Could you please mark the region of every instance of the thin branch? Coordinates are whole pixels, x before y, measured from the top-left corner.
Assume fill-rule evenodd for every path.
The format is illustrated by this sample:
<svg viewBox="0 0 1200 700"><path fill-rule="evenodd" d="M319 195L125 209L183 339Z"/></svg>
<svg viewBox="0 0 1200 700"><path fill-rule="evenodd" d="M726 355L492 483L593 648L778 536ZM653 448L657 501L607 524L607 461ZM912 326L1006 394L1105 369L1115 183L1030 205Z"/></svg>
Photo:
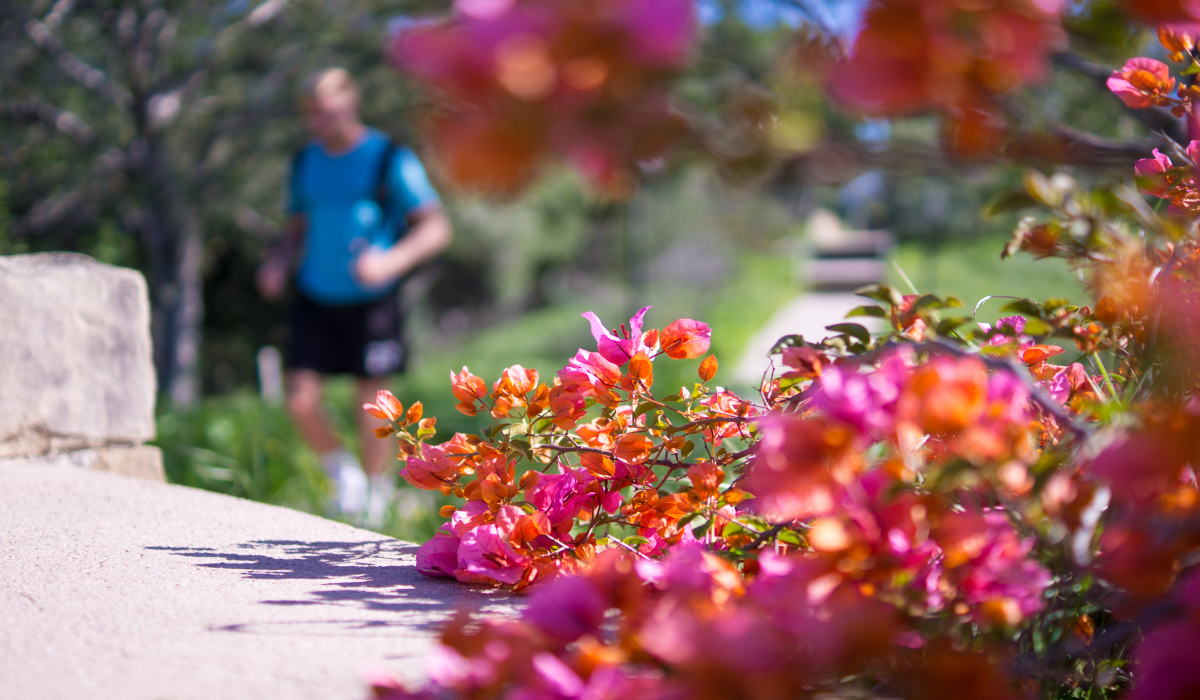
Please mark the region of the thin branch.
<svg viewBox="0 0 1200 700"><path fill-rule="evenodd" d="M91 128L74 114L35 97L30 97L25 99L0 101L0 119L17 123L42 122L54 127L58 131L69 135L81 142L87 143L92 141L94 134Z"/></svg>
<svg viewBox="0 0 1200 700"><path fill-rule="evenodd" d="M41 50L56 61L57 65L72 79L121 107L126 107L131 103L132 97L128 91L114 82L102 71L84 62L67 49L46 24L36 19L29 19L24 26L26 33Z"/></svg>

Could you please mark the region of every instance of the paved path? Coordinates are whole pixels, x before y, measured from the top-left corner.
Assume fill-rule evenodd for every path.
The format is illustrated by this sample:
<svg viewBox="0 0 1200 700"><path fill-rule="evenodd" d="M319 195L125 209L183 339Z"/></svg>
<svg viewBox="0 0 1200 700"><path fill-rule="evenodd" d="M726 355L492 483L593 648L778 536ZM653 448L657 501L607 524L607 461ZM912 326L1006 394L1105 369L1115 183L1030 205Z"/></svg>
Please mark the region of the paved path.
<svg viewBox="0 0 1200 700"><path fill-rule="evenodd" d="M0 466L0 697L4 699L74 698L135 700L366 699L361 670L378 666L410 678L417 677L441 622L460 607L501 613L513 611L511 596L417 575L414 568L414 545L299 512L187 488L65 466Z"/></svg>
<svg viewBox="0 0 1200 700"><path fill-rule="evenodd" d="M846 313L856 307L873 303L868 299L846 292L811 292L796 297L776 313L764 328L757 333L748 341L744 352L734 370L734 378L743 385L757 388L767 369L773 365L767 354L781 337L792 334L803 335L807 341L817 342L836 333L826 330L827 325L850 322L864 325L870 331L875 332L883 328L879 319L868 317L845 318Z"/></svg>

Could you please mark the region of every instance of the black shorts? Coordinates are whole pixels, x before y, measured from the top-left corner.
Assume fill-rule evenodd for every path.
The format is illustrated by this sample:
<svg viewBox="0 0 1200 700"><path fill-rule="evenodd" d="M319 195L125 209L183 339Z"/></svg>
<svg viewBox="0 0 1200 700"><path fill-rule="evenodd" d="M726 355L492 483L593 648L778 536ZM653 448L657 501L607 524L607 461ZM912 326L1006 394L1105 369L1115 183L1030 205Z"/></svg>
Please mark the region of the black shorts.
<svg viewBox="0 0 1200 700"><path fill-rule="evenodd" d="M403 339L403 316L398 294L390 293L380 299L357 305L324 305L297 294L290 313L290 336L286 361L286 369L311 369L323 374L352 374L359 377L381 376L405 371L409 351Z"/></svg>

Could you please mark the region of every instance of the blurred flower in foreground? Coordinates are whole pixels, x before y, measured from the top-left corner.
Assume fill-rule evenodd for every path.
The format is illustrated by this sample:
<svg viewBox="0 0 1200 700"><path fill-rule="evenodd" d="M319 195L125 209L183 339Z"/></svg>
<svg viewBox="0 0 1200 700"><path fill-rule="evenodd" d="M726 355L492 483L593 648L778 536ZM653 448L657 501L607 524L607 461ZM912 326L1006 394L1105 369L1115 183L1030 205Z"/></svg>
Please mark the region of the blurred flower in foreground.
<svg viewBox="0 0 1200 700"><path fill-rule="evenodd" d="M683 130L683 121L670 111L664 90L671 77L689 61L695 34L692 0L492 0L460 0L459 14L443 22L414 25L398 34L391 51L394 63L435 93L439 101L429 120L431 141L449 178L461 187L495 193L512 193L530 180L549 157L564 158L593 185L613 195L625 194L631 186L635 164L659 156Z"/></svg>
<svg viewBox="0 0 1200 700"><path fill-rule="evenodd" d="M1058 18L1062 10L1059 0L1003 0L981 3L970 0L879 0L866 11L863 29L855 41L849 56L830 71L829 92L840 104L869 116L897 116L937 110L943 113L947 147L963 155L980 156L999 149L1005 130L995 108L995 98L1019 86L1040 80L1049 72L1048 56L1063 47L1065 37Z"/></svg>

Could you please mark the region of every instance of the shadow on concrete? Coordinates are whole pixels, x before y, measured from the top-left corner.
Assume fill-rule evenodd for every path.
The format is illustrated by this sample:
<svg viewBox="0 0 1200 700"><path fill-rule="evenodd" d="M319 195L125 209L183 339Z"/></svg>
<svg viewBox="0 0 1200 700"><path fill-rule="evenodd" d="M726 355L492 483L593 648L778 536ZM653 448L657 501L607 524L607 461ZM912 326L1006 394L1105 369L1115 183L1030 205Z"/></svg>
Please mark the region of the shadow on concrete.
<svg viewBox="0 0 1200 700"><path fill-rule="evenodd" d="M335 608L344 613L346 608L396 615L363 619L343 619L279 620L225 625L214 629L225 631L266 634L344 634L395 627L432 632L439 630L448 617L461 610L477 610L487 605L513 603L512 595L492 589L422 576L416 570L413 558L418 545L396 541L379 540L356 542L310 542L287 540L257 540L237 545L230 551L201 547L150 546L145 548L197 560L198 567L235 570L251 580L314 581L300 596L258 601L263 605L287 607L317 606L323 609ZM289 593L296 593L296 586L288 586Z"/></svg>

